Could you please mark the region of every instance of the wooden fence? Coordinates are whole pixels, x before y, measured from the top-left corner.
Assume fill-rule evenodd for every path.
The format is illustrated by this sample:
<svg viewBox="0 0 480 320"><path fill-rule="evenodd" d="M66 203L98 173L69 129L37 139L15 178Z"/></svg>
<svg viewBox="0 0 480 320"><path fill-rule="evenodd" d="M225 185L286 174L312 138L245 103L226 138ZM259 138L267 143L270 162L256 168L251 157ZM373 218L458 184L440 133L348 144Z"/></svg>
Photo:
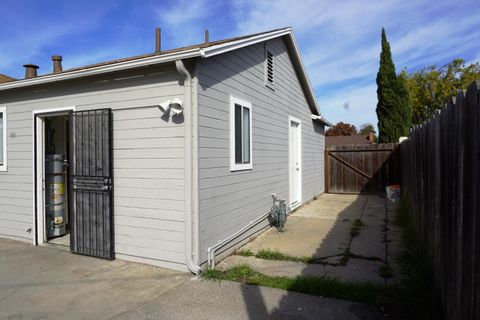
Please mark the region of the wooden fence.
<svg viewBox="0 0 480 320"><path fill-rule="evenodd" d="M443 312L447 319L460 319L467 320L480 318L480 93L480 82L473 82L465 93L461 93L447 102L446 106L427 122L412 129L409 138L401 144L402 172L402 187L410 196L419 232L426 245L430 257L433 261L435 284L441 296Z"/></svg>
<svg viewBox="0 0 480 320"><path fill-rule="evenodd" d="M364 194L381 194L385 193L385 186L391 184L400 184L400 168L397 144L371 144L366 145L336 145L328 146L325 152L326 163L325 168L326 192L331 193Z"/></svg>

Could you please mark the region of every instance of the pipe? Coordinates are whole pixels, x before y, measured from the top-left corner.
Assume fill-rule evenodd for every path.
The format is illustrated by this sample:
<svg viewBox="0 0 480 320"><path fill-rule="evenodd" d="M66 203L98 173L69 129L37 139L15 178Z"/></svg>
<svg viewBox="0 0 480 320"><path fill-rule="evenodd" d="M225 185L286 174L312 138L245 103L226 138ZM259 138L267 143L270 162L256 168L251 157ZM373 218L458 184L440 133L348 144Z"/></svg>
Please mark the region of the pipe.
<svg viewBox="0 0 480 320"><path fill-rule="evenodd" d="M209 247L207 250L207 254L208 260L207 264L210 269L213 269L215 266L215 254L216 250L217 250L233 240L248 230L262 221L266 218L267 218L270 213L269 211L258 218L252 221L247 225L227 238L218 242L215 246Z"/></svg>
<svg viewBox="0 0 480 320"><path fill-rule="evenodd" d="M156 46L155 53L160 53L161 51L161 29L157 27L156 30Z"/></svg>
<svg viewBox="0 0 480 320"><path fill-rule="evenodd" d="M62 56L58 55L54 55L53 57L52 55L53 69L53 73L58 73L63 71L62 66Z"/></svg>
<svg viewBox="0 0 480 320"><path fill-rule="evenodd" d="M37 78L37 69L39 69L39 66L29 63L30 64L26 64L22 66L25 67L25 79Z"/></svg>
<svg viewBox="0 0 480 320"><path fill-rule="evenodd" d="M186 261L188 269L193 273L197 275L201 273L201 269L198 263L198 255L193 249L193 242L198 243L198 232L194 232L194 227L198 228L198 210L192 210L192 136L192 121L191 117L192 101L192 78L190 73L186 68L182 60L176 60L175 65L178 73L184 77L184 111L185 143L185 207L186 237Z"/></svg>
<svg viewBox="0 0 480 320"><path fill-rule="evenodd" d="M204 43L207 44L209 43L209 30L207 29L205 29L204 36Z"/></svg>

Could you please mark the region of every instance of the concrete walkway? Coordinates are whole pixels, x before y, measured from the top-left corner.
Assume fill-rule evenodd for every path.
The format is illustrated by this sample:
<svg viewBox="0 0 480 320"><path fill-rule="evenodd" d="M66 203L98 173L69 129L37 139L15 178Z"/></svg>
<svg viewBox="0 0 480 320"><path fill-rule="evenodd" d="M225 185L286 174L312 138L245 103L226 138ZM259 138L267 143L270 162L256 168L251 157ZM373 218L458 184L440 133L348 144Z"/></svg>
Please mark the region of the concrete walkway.
<svg viewBox="0 0 480 320"><path fill-rule="evenodd" d="M76 255L50 247L34 247L28 244L7 240L0 240L0 319L179 319L315 319L326 320L343 319L347 320L376 319L383 319L382 313L375 308L356 303L307 295L275 289L252 286L226 281L208 281L194 278L189 274L181 273L150 266L117 260L108 261Z"/></svg>
<svg viewBox="0 0 480 320"><path fill-rule="evenodd" d="M262 250L276 251L289 256L301 258L306 257L315 258L317 263L308 264L289 261L275 261L235 255L224 260L217 266L224 271L238 264L248 264L254 269L267 275L292 277L307 276L328 276L350 281L361 282L392 283L398 279L398 271L394 258L390 257L391 253L399 251L399 229L390 223L389 216L393 217L394 206L386 203L385 199L379 196L368 196L324 194L314 201L299 209L289 216L284 232L278 232L276 228L271 228L245 246L241 250L251 252L255 254ZM387 262L393 269L393 277L381 277L380 270ZM351 234L353 224L360 221L362 225L359 230L358 235Z"/></svg>

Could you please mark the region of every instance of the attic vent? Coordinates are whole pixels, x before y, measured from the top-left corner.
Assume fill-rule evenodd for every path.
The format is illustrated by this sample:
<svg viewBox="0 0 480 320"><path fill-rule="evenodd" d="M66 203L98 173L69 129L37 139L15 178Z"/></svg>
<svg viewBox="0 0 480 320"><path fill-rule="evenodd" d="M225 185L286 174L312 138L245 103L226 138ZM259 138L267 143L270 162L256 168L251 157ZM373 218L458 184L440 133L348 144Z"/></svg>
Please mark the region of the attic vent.
<svg viewBox="0 0 480 320"><path fill-rule="evenodd" d="M269 51L267 49L266 54L266 85L272 87L273 87L274 81L274 58L273 54Z"/></svg>

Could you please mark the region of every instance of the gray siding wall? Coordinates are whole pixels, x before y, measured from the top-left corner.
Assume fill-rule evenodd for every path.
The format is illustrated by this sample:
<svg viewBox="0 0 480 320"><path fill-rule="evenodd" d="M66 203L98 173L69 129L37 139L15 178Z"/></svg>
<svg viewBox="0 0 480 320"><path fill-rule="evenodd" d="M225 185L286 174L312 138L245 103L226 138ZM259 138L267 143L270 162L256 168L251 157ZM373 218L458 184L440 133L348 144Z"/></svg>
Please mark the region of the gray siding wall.
<svg viewBox="0 0 480 320"><path fill-rule="evenodd" d="M33 177L32 111L76 105L77 110L104 108L113 108L114 170L114 202L115 248L117 257L143 261L178 269L185 269L184 155L184 122L161 119L163 113L157 108L135 108L146 106L151 106L176 97L183 100L184 89L179 84L179 77L171 70L151 70L138 74L127 74L81 81L60 85L51 85L41 92L24 91L0 95L0 105L6 105L8 117L8 172L0 172L0 236L32 240L33 233L26 230L33 229ZM141 77L128 78L133 75Z"/></svg>
<svg viewBox="0 0 480 320"><path fill-rule="evenodd" d="M293 116L302 120L302 201L306 202L324 191L324 126L312 121L311 113L292 64L283 39L275 39L266 43L275 56L275 90L268 89L264 83L264 43L258 44L225 54L201 60L198 67L199 91L199 187L200 222L200 256L202 262L206 260L206 252L208 247L229 236L270 209L272 202L270 194L274 192L284 199L288 199L289 188L288 163L288 142L289 116ZM253 170L231 172L229 158L229 94L248 101L252 103L253 137ZM244 239L268 224L265 223L245 234Z"/></svg>

